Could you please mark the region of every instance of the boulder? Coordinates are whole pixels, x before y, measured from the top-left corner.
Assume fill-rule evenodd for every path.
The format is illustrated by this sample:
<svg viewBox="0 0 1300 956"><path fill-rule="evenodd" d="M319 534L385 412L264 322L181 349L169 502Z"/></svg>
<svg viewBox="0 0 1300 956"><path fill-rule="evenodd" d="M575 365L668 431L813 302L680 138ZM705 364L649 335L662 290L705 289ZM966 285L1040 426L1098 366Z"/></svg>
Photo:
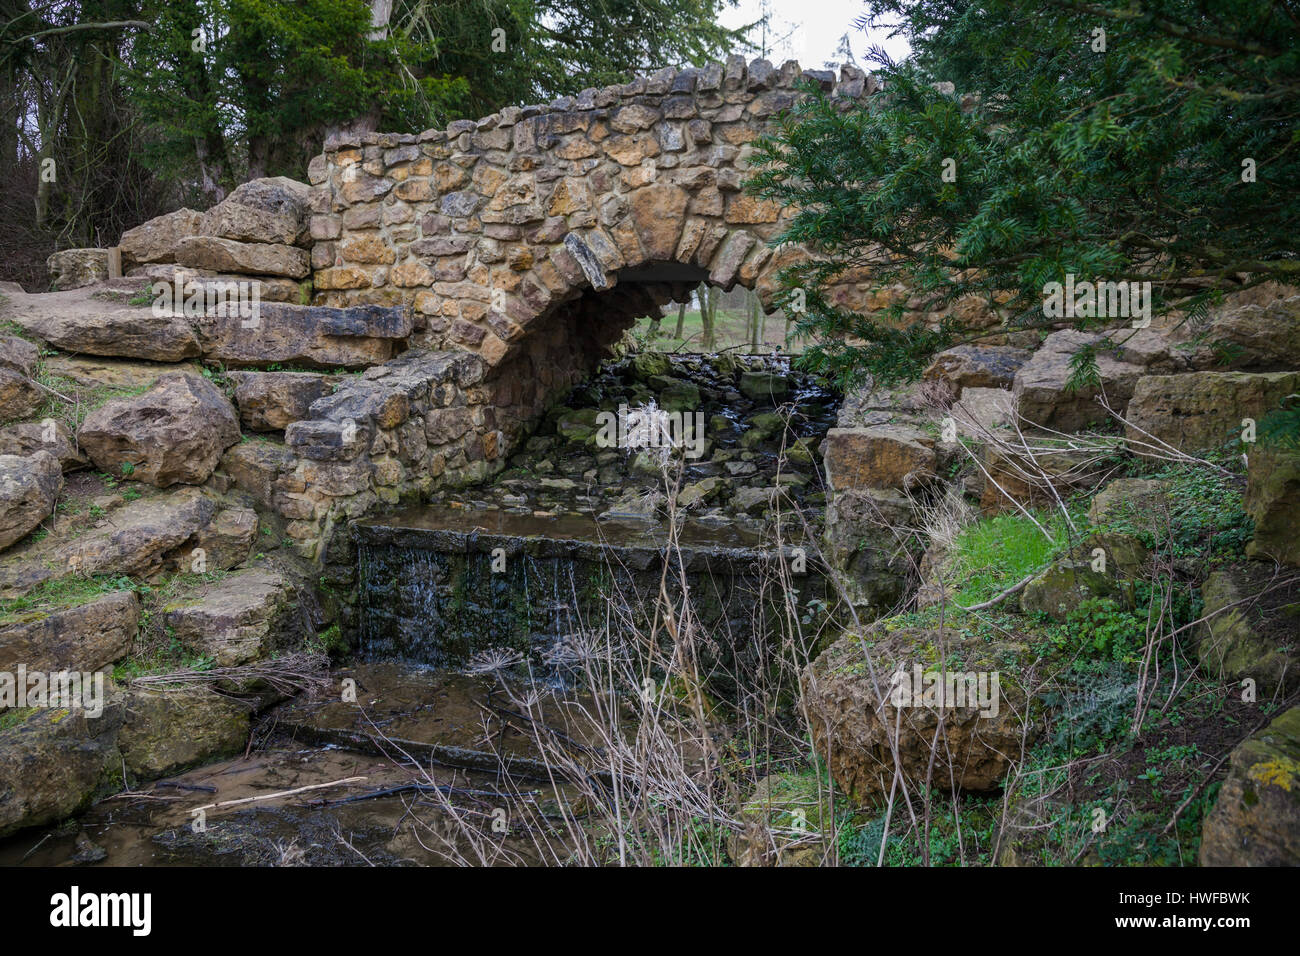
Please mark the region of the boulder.
<svg viewBox="0 0 1300 956"><path fill-rule="evenodd" d="M1119 522L1140 531L1155 532L1169 523L1164 517L1170 505L1168 490L1171 483L1158 479L1124 478L1111 481L1095 494L1089 504L1088 518L1091 524L1098 526Z"/></svg>
<svg viewBox="0 0 1300 956"><path fill-rule="evenodd" d="M63 472L67 472L87 467L89 461L76 445L73 434L61 420L47 419L40 422L19 423L0 428L0 455L30 456L39 451L47 451L58 459Z"/></svg>
<svg viewBox="0 0 1300 956"><path fill-rule="evenodd" d="M1286 579L1277 577L1272 568L1256 566L1242 568L1229 566L1212 572L1201 587L1204 621L1197 646L1198 655L1209 676L1234 683L1250 678L1256 682L1257 693L1264 698L1279 692L1283 697L1300 685L1300 666L1297 661L1297 639L1300 635L1300 588L1294 584L1278 587Z"/></svg>
<svg viewBox="0 0 1300 956"><path fill-rule="evenodd" d="M73 289L96 284L108 279L109 250L102 248L63 249L49 256L46 263L53 289L59 291Z"/></svg>
<svg viewBox="0 0 1300 956"><path fill-rule="evenodd" d="M20 613L0 624L0 672L14 673L19 664L25 664L28 669L52 672L66 670L84 672L99 671L130 653L139 623L140 611L139 601L134 591L121 590L97 596L83 603L51 610Z"/></svg>
<svg viewBox="0 0 1300 956"><path fill-rule="evenodd" d="M1133 600L1132 589L1126 584L1141 572L1149 556L1141 542L1129 535L1113 533L1091 535L1075 548L1058 558L1044 571L1027 584L1020 596L1021 610L1027 613L1041 613L1061 622L1085 600L1097 598L1112 598L1131 605Z"/></svg>
<svg viewBox="0 0 1300 956"><path fill-rule="evenodd" d="M656 352L641 352L632 357L630 369L634 378L639 381L646 382L657 376L668 376L672 370L671 362L665 354Z"/></svg>
<svg viewBox="0 0 1300 956"><path fill-rule="evenodd" d="M240 439L237 414L218 388L201 376L185 372L174 372L161 376L149 390L137 396L112 400L87 416L78 432L78 440L97 467L111 474L128 476L163 488L177 483L202 484L212 472L225 449Z"/></svg>
<svg viewBox="0 0 1300 956"><path fill-rule="evenodd" d="M72 541L60 544L55 550L55 570L89 574L121 574L148 577L161 570L169 553L193 540L214 518L218 509L216 503L195 489L184 489L170 494L141 498L113 511L111 520L106 527L89 530Z"/></svg>
<svg viewBox="0 0 1300 956"><path fill-rule="evenodd" d="M934 439L925 431L908 425L879 425L865 428L831 428L826 435L825 462L828 485L836 491L869 489L906 488L934 477L936 460Z"/></svg>
<svg viewBox="0 0 1300 956"><path fill-rule="evenodd" d="M922 375L923 380L943 380L950 383L959 397L965 388L1011 388L1017 372L1034 354L1028 350L1004 346L976 345L961 345L939 353Z"/></svg>
<svg viewBox="0 0 1300 956"><path fill-rule="evenodd" d="M201 573L205 570L226 570L240 566L248 560L257 537L259 523L256 511L249 507L227 507L219 510L210 522L200 529L190 541L190 551L172 556L167 566L185 573Z"/></svg>
<svg viewBox="0 0 1300 956"><path fill-rule="evenodd" d="M599 410L592 408L566 410L556 420L555 425L557 434L569 442L586 445L595 445L599 428L598 424Z"/></svg>
<svg viewBox="0 0 1300 956"><path fill-rule="evenodd" d="M1248 555L1300 566L1300 451L1257 447L1248 455L1248 479L1243 505L1255 522L1254 536L1247 548Z"/></svg>
<svg viewBox="0 0 1300 956"><path fill-rule="evenodd" d="M0 423L26 418L34 414L41 407L45 397L33 380L26 375L13 369L0 367Z"/></svg>
<svg viewBox="0 0 1300 956"><path fill-rule="evenodd" d="M39 350L35 345L17 336L0 335L0 423L27 417L36 412L44 401L44 395L33 380L36 373L39 360Z"/></svg>
<svg viewBox="0 0 1300 956"><path fill-rule="evenodd" d="M28 457L0 454L0 549L6 548L25 537L52 513L59 493L63 487L62 469L57 459L46 451L39 451Z"/></svg>
<svg viewBox="0 0 1300 956"><path fill-rule="evenodd" d="M235 486L252 497L258 504L267 509L277 510L274 501L279 477L291 471L297 466L297 456L283 444L262 440L237 443L225 452L220 463L220 470L233 479Z"/></svg>
<svg viewBox="0 0 1300 956"><path fill-rule="evenodd" d="M913 523L911 503L903 493L892 489L837 490L828 503L825 528L826 558L831 566L844 571L844 583L853 602L879 613L895 607L907 595L914 565L913 556L908 549L908 535L895 533L894 529L911 527Z"/></svg>
<svg viewBox="0 0 1300 956"><path fill-rule="evenodd" d="M85 712L60 708L32 709L20 723L0 731L0 838L26 828L59 822L82 809L117 776L120 785L121 759L115 740L122 721L121 702L109 701L100 717L88 718Z"/></svg>
<svg viewBox="0 0 1300 956"><path fill-rule="evenodd" d="M318 399L332 393L336 382L334 377L317 373L232 371L226 377L236 385L235 400L244 428L256 431L268 431L283 430L288 424L308 417L311 404Z"/></svg>
<svg viewBox="0 0 1300 956"><path fill-rule="evenodd" d="M185 238L198 234L202 216L199 212L185 208L154 218L123 233L119 242L124 267L151 263L174 263L179 243Z"/></svg>
<svg viewBox="0 0 1300 956"><path fill-rule="evenodd" d="M1016 371L1012 390L1017 413L1031 424L1061 432L1072 432L1109 420L1109 415L1096 399L1102 391L1116 413L1123 413L1144 370L1141 366L1117 360L1107 352L1099 351L1096 356L1102 389L1091 387L1071 391L1067 386L1071 376L1070 361L1085 346L1106 346L1110 344L1103 336L1066 329L1048 336L1033 357Z"/></svg>
<svg viewBox="0 0 1300 956"><path fill-rule="evenodd" d="M1220 790L1214 806L1203 822L1199 862L1201 866L1300 866L1300 707L1292 707L1232 751L1228 775Z"/></svg>
<svg viewBox="0 0 1300 956"><path fill-rule="evenodd" d="M51 375L70 379L79 385L93 389L104 388L120 390L141 390L153 384L159 375L172 371L185 371L200 374L201 367L193 363L165 364L83 356L73 356L60 354L46 357L45 368Z"/></svg>
<svg viewBox="0 0 1300 956"><path fill-rule="evenodd" d="M1170 332L1171 357L1184 362L1189 370L1222 370L1283 371L1300 367L1300 294L1264 302L1238 302L1232 295L1220 306L1212 307L1203 323L1186 322Z"/></svg>
<svg viewBox="0 0 1300 956"><path fill-rule="evenodd" d="M701 394L697 386L690 382L670 376L654 376L649 383L656 393L659 406L666 411L674 412L693 412L701 408Z"/></svg>
<svg viewBox="0 0 1300 956"><path fill-rule="evenodd" d="M154 492L110 510L104 519L72 538L54 535L7 560L0 560L0 590L21 594L42 582L72 574L127 575L150 578L184 560L189 562L196 537L212 522L219 508L215 502L195 488L182 488L163 494Z"/></svg>
<svg viewBox="0 0 1300 956"><path fill-rule="evenodd" d="M1217 449L1240 440L1246 418L1258 420L1292 394L1300 393L1300 371L1262 373L1206 372L1144 377L1136 384L1128 412L1126 436L1136 454L1142 454L1143 446L1163 442L1189 453Z"/></svg>
<svg viewBox="0 0 1300 956"><path fill-rule="evenodd" d="M10 335L0 335L0 368L9 369L28 377L35 376L40 355L38 347L22 338Z"/></svg>
<svg viewBox="0 0 1300 956"><path fill-rule="evenodd" d="M224 667L243 664L266 657L274 646L286 644L300 631L296 592L291 582L281 574L263 569L248 569L234 573L203 589L194 598L167 607L164 612L164 622L169 631L186 647Z"/></svg>
<svg viewBox="0 0 1300 956"><path fill-rule="evenodd" d="M236 240L200 235L185 238L181 241L176 260L186 267L222 273L233 273L241 275L267 275L301 279L310 274L310 257L306 251L293 245L241 242Z"/></svg>
<svg viewBox="0 0 1300 956"><path fill-rule="evenodd" d="M273 177L253 180L240 185L224 200L201 215L198 231L201 235L257 243L296 245L306 241L310 217L310 186L284 177Z"/></svg>
<svg viewBox="0 0 1300 956"><path fill-rule="evenodd" d="M174 774L198 764L241 753L247 745L250 720L248 707L205 688L163 692L151 690L133 690L128 693L123 721L118 737L118 745L127 770L142 780L151 780Z"/></svg>
<svg viewBox="0 0 1300 956"><path fill-rule="evenodd" d="M911 787L920 788L927 782L945 793L954 785L966 791L987 792L999 787L1011 766L1018 761L1026 739L1027 706L1024 693L1011 681L1001 659L1004 649L951 630L941 638L937 632L907 627L892 630L877 624L861 635L848 633L836 641L806 668L802 676L803 695L814 746L842 792L861 805L880 803L890 792L896 766L890 742L897 730L898 761ZM942 642L948 654L947 666L961 659L962 671L949 670L942 679L933 652Z"/></svg>

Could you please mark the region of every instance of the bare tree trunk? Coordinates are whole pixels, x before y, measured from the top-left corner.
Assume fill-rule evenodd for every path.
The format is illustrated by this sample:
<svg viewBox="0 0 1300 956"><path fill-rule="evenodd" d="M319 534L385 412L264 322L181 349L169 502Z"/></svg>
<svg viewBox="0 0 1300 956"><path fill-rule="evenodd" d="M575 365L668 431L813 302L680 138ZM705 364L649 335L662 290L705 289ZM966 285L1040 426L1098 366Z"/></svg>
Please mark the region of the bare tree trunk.
<svg viewBox="0 0 1300 956"><path fill-rule="evenodd" d="M677 323L674 337L678 340L684 339L684 325L688 302L679 303Z"/></svg>
<svg viewBox="0 0 1300 956"><path fill-rule="evenodd" d="M376 103L369 110L345 122L326 127L325 134L327 138L331 135L348 133L357 134L377 131L381 116L381 107ZM386 39L389 33L390 22L394 0L370 0L372 31L367 35L371 41L380 41Z"/></svg>
<svg viewBox="0 0 1300 956"><path fill-rule="evenodd" d="M701 317L703 330L702 343L705 351L711 352L716 349L715 319L719 292L717 286L707 286L702 284L700 296L701 306Z"/></svg>

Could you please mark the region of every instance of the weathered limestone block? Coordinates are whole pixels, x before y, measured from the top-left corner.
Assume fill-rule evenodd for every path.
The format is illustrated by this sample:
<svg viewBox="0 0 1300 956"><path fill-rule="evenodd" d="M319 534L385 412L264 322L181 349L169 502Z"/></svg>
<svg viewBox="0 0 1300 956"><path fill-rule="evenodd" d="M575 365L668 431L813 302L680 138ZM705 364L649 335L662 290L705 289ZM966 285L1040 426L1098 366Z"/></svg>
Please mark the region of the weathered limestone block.
<svg viewBox="0 0 1300 956"><path fill-rule="evenodd" d="M161 376L149 390L138 396L112 400L89 414L79 430L78 441L98 467L112 474L124 474L161 488L177 483L202 484L212 472L225 449L239 440L239 424L235 411L220 390L203 377L188 372L174 372Z"/></svg>
<svg viewBox="0 0 1300 956"><path fill-rule="evenodd" d="M282 430L290 423L307 417L313 402L332 393L336 382L334 377L317 373L236 371L228 373L227 377L236 384L235 399L244 428L256 431L269 431Z"/></svg>
<svg viewBox="0 0 1300 956"><path fill-rule="evenodd" d="M107 702L103 715L88 720L85 711L54 708L33 710L20 724L0 731L0 811L0 838L26 828L57 822L84 808L109 782L111 774L120 774L120 754L115 743L124 713L120 699Z"/></svg>
<svg viewBox="0 0 1300 956"><path fill-rule="evenodd" d="M923 374L925 380L943 380L949 382L959 397L964 388L1010 388L1014 383L1016 373L1034 354L1027 350L1004 346L961 345L944 351L938 354Z"/></svg>
<svg viewBox="0 0 1300 956"><path fill-rule="evenodd" d="M924 787L926 782L944 792L954 784L964 790L984 792L996 789L1019 756L1028 717L1024 693L1002 673L994 694L990 672L998 672L997 648L952 632L944 636L949 648L959 643L967 671L984 673L985 685L942 684L943 696L924 696L929 685L915 686L925 672L938 677L936 663L923 657L925 646L937 646L938 634L922 630L873 628L864 636L871 642L870 663L859 635L847 633L808 666L801 679L815 750L825 759L839 788L859 804L876 805L890 793L896 766L890 742L897 727L898 759L911 787Z"/></svg>
<svg viewBox="0 0 1300 956"><path fill-rule="evenodd" d="M256 502L264 508L275 510L274 499L277 481L280 476L293 470L297 462L297 456L283 444L260 440L236 443L224 453L219 468L234 480L236 487L252 496Z"/></svg>
<svg viewBox="0 0 1300 956"><path fill-rule="evenodd" d="M1017 412L1031 424L1064 432L1072 432L1109 420L1109 415L1096 399L1101 393L1117 413L1122 415L1143 372L1142 367L1117 360L1105 352L1098 352L1096 356L1102 388L1087 387L1072 391L1067 387L1071 376L1070 360L1082 347L1107 344L1103 336L1064 329L1050 335L1032 357L1015 372L1013 391Z"/></svg>
<svg viewBox="0 0 1300 956"><path fill-rule="evenodd" d="M188 557L192 542L212 520L218 510L216 503L194 488L184 488L164 494L154 493L109 512L112 518L70 540L50 540L7 562L0 561L0 589L26 590L44 581L70 574L121 574L150 578L176 562L178 550Z"/></svg>
<svg viewBox="0 0 1300 956"><path fill-rule="evenodd" d="M1300 589L1278 578L1269 566L1244 568L1229 567L1213 571L1202 586L1205 619L1197 646L1198 655L1209 676L1233 683L1249 678L1255 681L1257 693L1261 698L1271 697L1276 692L1286 695L1300 685L1300 667L1297 662L1297 640L1300 635Z"/></svg>
<svg viewBox="0 0 1300 956"><path fill-rule="evenodd" d="M1232 372L1199 372L1173 375L1145 376L1137 383L1127 417L1129 424L1125 434L1137 454L1142 452L1142 443L1157 444L1163 442L1189 453L1220 448L1241 438L1246 417L1257 421L1291 394L1300 393L1300 371L1264 373Z"/></svg>
<svg viewBox="0 0 1300 956"><path fill-rule="evenodd" d="M182 239L199 234L203 214L187 208L183 208L155 218L123 233L119 241L124 267L154 263L175 263L176 252Z"/></svg>
<svg viewBox="0 0 1300 956"><path fill-rule="evenodd" d="M88 301L69 306L36 304L30 309L13 315L15 320L31 333L63 351L102 356L114 356L163 362L176 362L199 355L199 343L191 323L182 315L165 312L157 316L149 307L123 307Z"/></svg>
<svg viewBox="0 0 1300 956"><path fill-rule="evenodd" d="M105 281L108 277L109 250L101 248L85 248L83 249L68 249L53 253L47 260L47 269L51 277L52 288L56 291L75 289Z"/></svg>
<svg viewBox="0 0 1300 956"><path fill-rule="evenodd" d="M361 305L345 308L262 303L255 321L236 315L205 315L197 319L203 357L242 367L270 364L294 364L320 368L352 368L381 364L392 356L395 343L408 337L413 330L411 311L405 308Z"/></svg>
<svg viewBox="0 0 1300 956"><path fill-rule="evenodd" d="M904 494L895 489L837 490L828 503L824 535L826 559L830 565L844 572L850 600L879 613L894 607L906 596L913 566L904 530L914 525L911 504Z"/></svg>
<svg viewBox="0 0 1300 956"><path fill-rule="evenodd" d="M1244 506L1255 522L1255 532L1247 553L1253 557L1270 559L1291 565L1300 565L1300 453L1283 449L1257 447L1248 455L1248 477Z"/></svg>
<svg viewBox="0 0 1300 956"><path fill-rule="evenodd" d="M44 451L39 451L29 457L0 455L0 551L25 537L52 513L57 497L63 486L62 468L54 456Z"/></svg>
<svg viewBox="0 0 1300 956"><path fill-rule="evenodd" d="M28 417L34 414L40 407L44 400L43 394L32 379L21 372L8 368L0 367L0 423Z"/></svg>
<svg viewBox="0 0 1300 956"><path fill-rule="evenodd" d="M310 255L302 249L285 244L251 243L203 235L184 238L178 248L177 261L187 267L235 274L282 276L297 279L305 278L310 272Z"/></svg>
<svg viewBox="0 0 1300 956"><path fill-rule="evenodd" d="M296 245L301 243L306 237L310 216L308 185L283 177L252 180L240 185L224 200L203 214L198 232L202 235L256 243Z"/></svg>
<svg viewBox="0 0 1300 956"><path fill-rule="evenodd" d="M48 419L43 421L14 424L0 429L0 455L30 456L39 451L47 451L58 459L64 472L86 467L89 461L76 446L74 437L68 427L60 420Z"/></svg>
<svg viewBox="0 0 1300 956"><path fill-rule="evenodd" d="M214 659L218 666L235 666L263 658L276 648L290 644L301 632L295 588L286 577L270 570L252 568L231 574L182 602L168 606L164 612L165 624L185 646L204 656Z"/></svg>
<svg viewBox="0 0 1300 956"><path fill-rule="evenodd" d="M825 459L828 484L835 490L902 489L933 478L936 459L933 437L920 429L904 425L879 425L866 428L832 428L827 432Z"/></svg>
<svg viewBox="0 0 1300 956"><path fill-rule="evenodd" d="M127 693L124 719L116 740L127 771L144 781L171 775L197 765L242 752L248 742L250 713L245 705L205 688L166 691L132 690Z"/></svg>
<svg viewBox="0 0 1300 956"><path fill-rule="evenodd" d="M139 601L134 591L124 590L101 595L79 605L57 608L49 612L37 611L23 613L0 625L0 673L14 673L21 663L32 671L58 672L65 670L84 672L99 671L130 653L140 618Z"/></svg>

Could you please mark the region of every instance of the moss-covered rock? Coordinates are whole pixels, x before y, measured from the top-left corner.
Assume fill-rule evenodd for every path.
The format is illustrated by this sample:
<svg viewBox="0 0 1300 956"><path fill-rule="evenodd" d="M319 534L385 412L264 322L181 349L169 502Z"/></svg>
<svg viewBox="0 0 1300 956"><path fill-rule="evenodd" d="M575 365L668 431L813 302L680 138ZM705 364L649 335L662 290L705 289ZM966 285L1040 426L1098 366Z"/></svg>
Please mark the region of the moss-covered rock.
<svg viewBox="0 0 1300 956"><path fill-rule="evenodd" d="M127 770L144 780L156 779L204 762L233 754L245 749L249 732L249 710L241 704L204 688L163 693L152 691L131 691L128 696L125 719L118 737L118 742Z"/></svg>
<svg viewBox="0 0 1300 956"><path fill-rule="evenodd" d="M810 731L816 748L841 790L861 804L874 804L888 794L899 766L912 786L956 787L977 792L996 789L1033 734L1026 695L1015 678L1024 648L1013 643L991 644L956 629L943 632L912 626L893 627L891 620L874 623L863 635L848 633L832 644L803 672L802 685Z"/></svg>
<svg viewBox="0 0 1300 956"><path fill-rule="evenodd" d="M636 379L647 382L657 376L665 376L671 374L672 368L669 358L662 353L654 352L640 352L633 357L631 363L631 371Z"/></svg>
<svg viewBox="0 0 1300 956"><path fill-rule="evenodd" d="M121 767L116 740L123 717L122 700L106 688L107 701L99 717L88 717L86 711L61 708L32 709L16 724L0 732L0 838L21 829L57 822L86 807Z"/></svg>
<svg viewBox="0 0 1300 956"><path fill-rule="evenodd" d="M1204 606L1204 623L1197 649L1200 660L1210 675L1233 682L1249 678L1256 681L1258 694L1271 695L1280 688L1287 694L1300 685L1300 668L1296 662L1297 639L1300 635L1300 589L1294 586L1279 588L1271 568L1229 567L1212 572L1202 587Z"/></svg>
<svg viewBox="0 0 1300 956"><path fill-rule="evenodd" d="M727 845L729 857L736 866L812 867L826 864L834 819L829 783L811 774L784 773L771 775L762 779L740 809L744 830L730 834Z"/></svg>
<svg viewBox="0 0 1300 956"><path fill-rule="evenodd" d="M599 428L597 423L600 412L595 408L583 408L565 412L556 419L556 433L569 442L586 445L594 445Z"/></svg>
<svg viewBox="0 0 1300 956"><path fill-rule="evenodd" d="M1255 534L1246 552L1253 557L1269 558L1286 564L1300 565L1300 453L1279 449L1256 449L1249 454L1248 480L1244 506L1255 522Z"/></svg>
<svg viewBox="0 0 1300 956"><path fill-rule="evenodd" d="M1300 707L1293 707L1237 747L1232 753L1229 773L1203 826L1199 860L1202 866L1300 866Z"/></svg>
<svg viewBox="0 0 1300 956"><path fill-rule="evenodd" d="M1026 586L1020 597L1021 609L1027 613L1041 613L1062 622L1085 601L1097 598L1113 598L1131 606L1134 598L1129 581L1140 573L1148 558L1148 551L1134 536L1116 533L1102 533L1089 536L1078 546L1060 557L1048 568Z"/></svg>

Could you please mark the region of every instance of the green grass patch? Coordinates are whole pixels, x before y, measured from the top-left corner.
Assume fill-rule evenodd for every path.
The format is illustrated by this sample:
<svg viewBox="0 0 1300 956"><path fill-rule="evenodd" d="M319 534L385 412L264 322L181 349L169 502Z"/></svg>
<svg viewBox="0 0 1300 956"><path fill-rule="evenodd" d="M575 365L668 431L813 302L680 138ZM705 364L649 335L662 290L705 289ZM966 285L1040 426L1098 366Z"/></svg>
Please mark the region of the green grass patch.
<svg viewBox="0 0 1300 956"><path fill-rule="evenodd" d="M961 595L961 604L968 605L987 600L1029 574L1046 567L1055 554L1067 545L1065 522L1058 516L1035 515L1039 523L1052 537L1046 536L1034 522L1021 514L1005 514L979 520L962 530L957 537L952 553L951 576Z"/></svg>
<svg viewBox="0 0 1300 956"><path fill-rule="evenodd" d="M88 577L80 576L71 576L47 580L38 585L25 595L4 601L0 617L0 625L34 614L48 613L63 608L81 605L105 594L123 590L137 590L137 586L129 577L101 575Z"/></svg>

